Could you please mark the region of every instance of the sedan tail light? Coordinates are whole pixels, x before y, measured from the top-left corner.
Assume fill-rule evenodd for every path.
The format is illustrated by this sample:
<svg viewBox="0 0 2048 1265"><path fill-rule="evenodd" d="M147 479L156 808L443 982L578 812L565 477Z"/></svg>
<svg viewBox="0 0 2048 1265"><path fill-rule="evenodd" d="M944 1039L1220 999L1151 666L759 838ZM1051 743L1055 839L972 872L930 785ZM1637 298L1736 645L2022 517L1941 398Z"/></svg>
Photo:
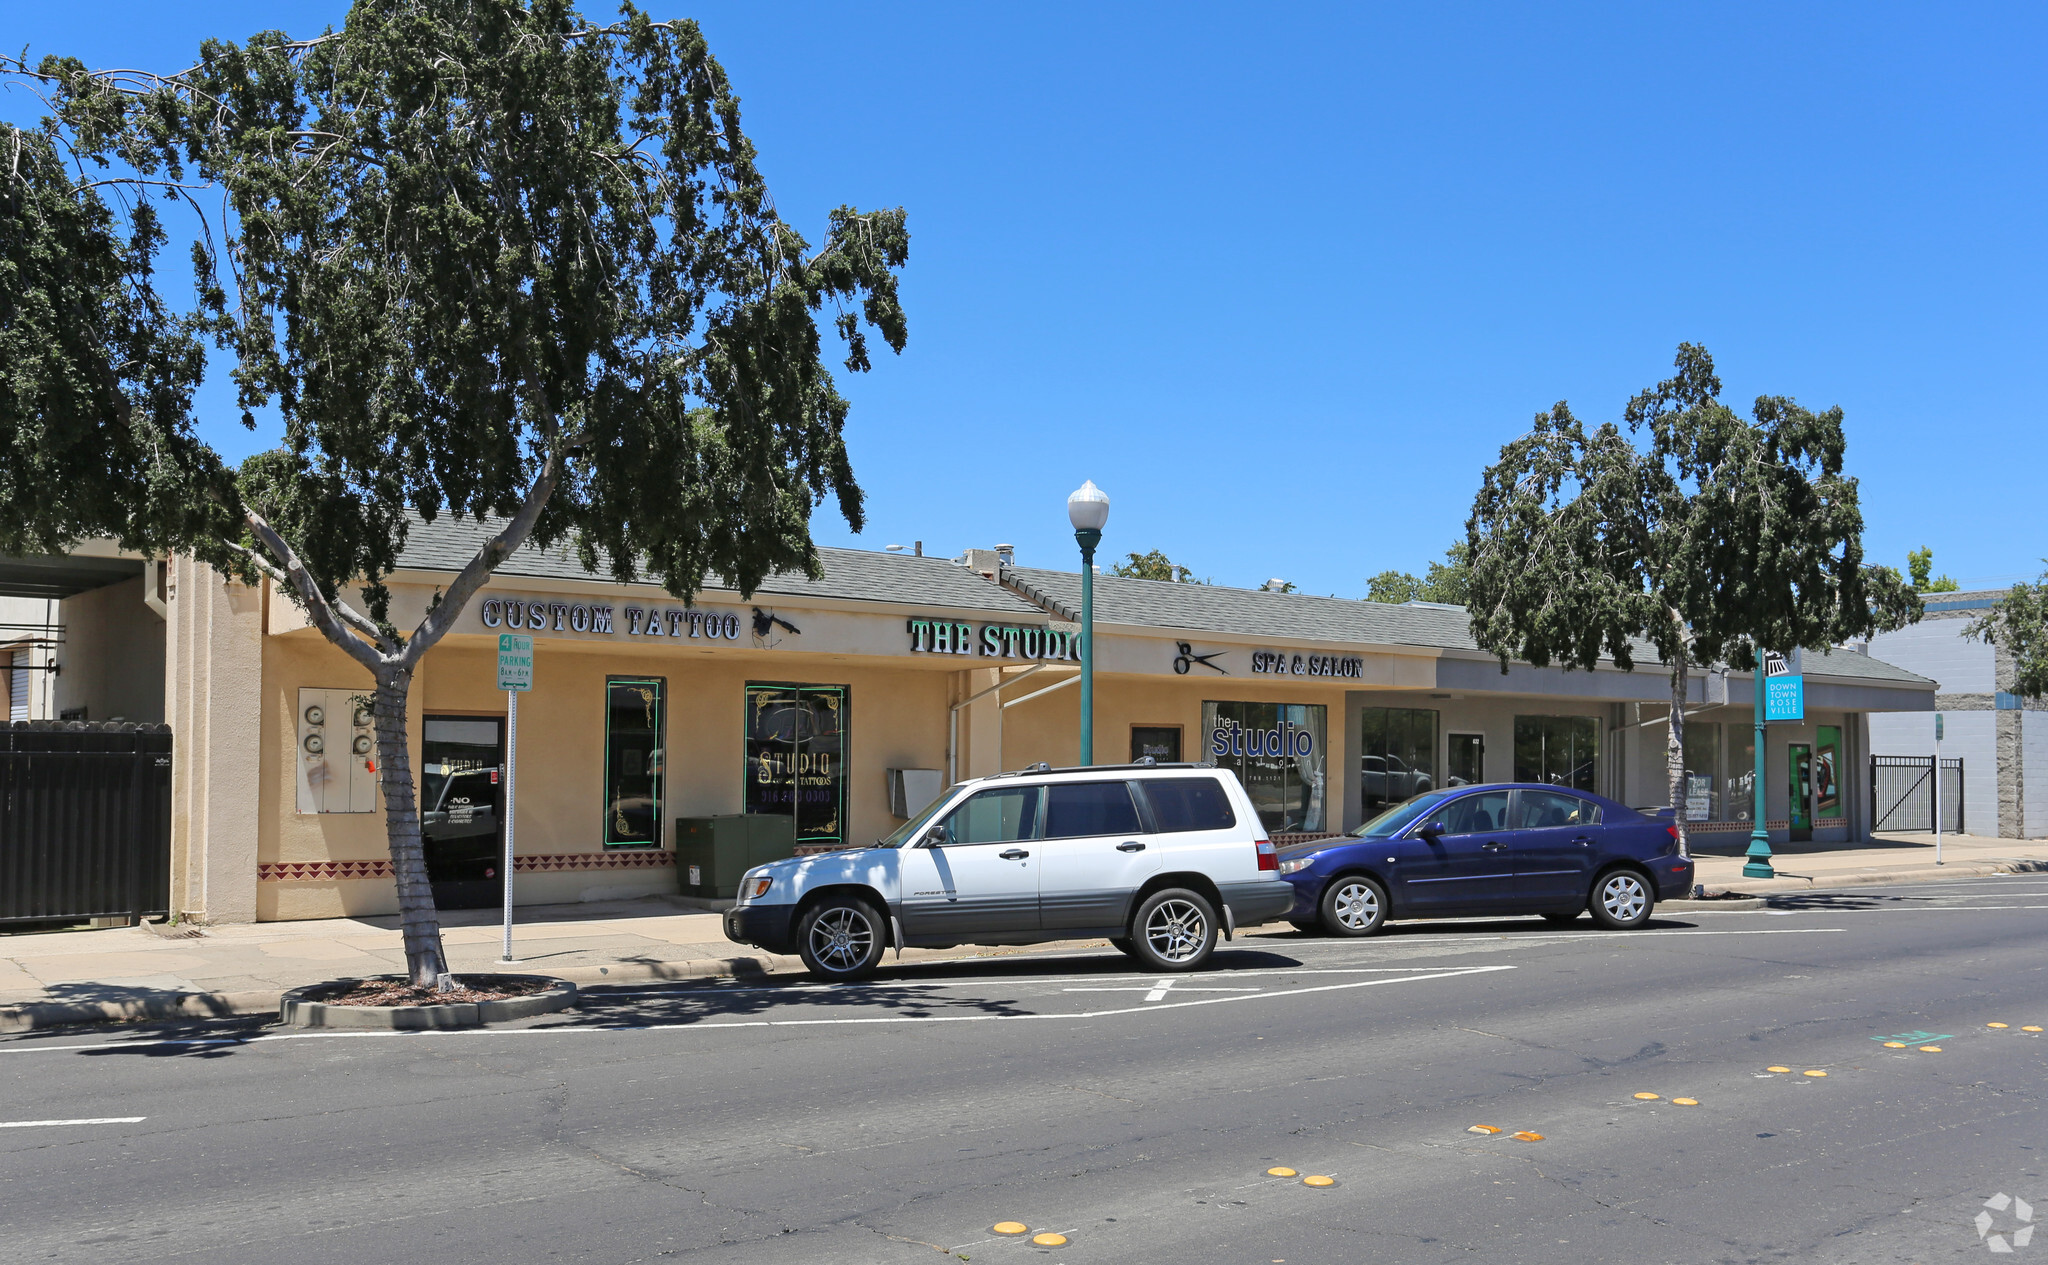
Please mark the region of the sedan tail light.
<svg viewBox="0 0 2048 1265"><path fill-rule="evenodd" d="M1255 841L1258 871L1278 871L1278 861L1275 845L1268 839L1262 838Z"/></svg>

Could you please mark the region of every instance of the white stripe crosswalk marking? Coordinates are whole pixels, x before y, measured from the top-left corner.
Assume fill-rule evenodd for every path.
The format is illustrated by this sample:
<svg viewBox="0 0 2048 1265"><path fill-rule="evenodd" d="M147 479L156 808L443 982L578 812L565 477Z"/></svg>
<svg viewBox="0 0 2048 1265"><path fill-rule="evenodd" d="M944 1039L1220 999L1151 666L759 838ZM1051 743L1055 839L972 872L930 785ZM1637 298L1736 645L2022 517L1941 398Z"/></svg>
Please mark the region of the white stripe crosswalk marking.
<svg viewBox="0 0 2048 1265"><path fill-rule="evenodd" d="M85 1118L27 1121L0 1122L0 1128L56 1127L135 1123L144 1121L148 1117L131 1117Z"/></svg>

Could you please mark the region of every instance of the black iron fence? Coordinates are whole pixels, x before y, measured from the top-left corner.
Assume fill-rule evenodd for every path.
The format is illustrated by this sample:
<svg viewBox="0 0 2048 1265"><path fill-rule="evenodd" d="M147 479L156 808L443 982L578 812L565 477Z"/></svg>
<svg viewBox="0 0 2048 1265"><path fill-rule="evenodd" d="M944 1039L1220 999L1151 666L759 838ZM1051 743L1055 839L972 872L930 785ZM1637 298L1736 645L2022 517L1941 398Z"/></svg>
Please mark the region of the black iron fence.
<svg viewBox="0 0 2048 1265"><path fill-rule="evenodd" d="M0 923L164 914L169 904L171 779L173 746L171 730L163 725L42 721L0 725Z"/></svg>
<svg viewBox="0 0 2048 1265"><path fill-rule="evenodd" d="M1872 831L1934 832L1936 757L1872 755L1871 759ZM1964 763L1961 757L1939 759L1941 814L1941 830L1945 833L1964 833Z"/></svg>

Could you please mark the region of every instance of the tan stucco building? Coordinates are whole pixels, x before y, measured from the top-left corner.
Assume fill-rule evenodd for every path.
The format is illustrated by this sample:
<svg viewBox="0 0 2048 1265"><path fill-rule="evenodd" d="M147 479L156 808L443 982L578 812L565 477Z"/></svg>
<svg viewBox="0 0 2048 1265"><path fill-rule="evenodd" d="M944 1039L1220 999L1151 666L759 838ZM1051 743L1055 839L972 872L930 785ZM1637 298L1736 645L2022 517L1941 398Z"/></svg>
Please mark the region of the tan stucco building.
<svg viewBox="0 0 2048 1265"><path fill-rule="evenodd" d="M495 678L500 635L532 637L534 683L518 707L515 887L520 904L588 901L678 890L677 820L747 813L786 820L790 845L819 849L885 836L949 779L1078 758L1078 573L1020 568L994 549L951 559L827 548L822 580L776 577L749 600L715 587L685 605L655 587L590 577L567 553L526 549L509 559L419 670L407 725L438 896L450 904L496 900L508 703ZM1664 804L1664 675L1653 662L1633 673L1501 668L1472 646L1463 610L1102 577L1096 582L1096 759L1210 759L1239 772L1276 836L1349 830L1385 802L1454 781L1536 780L1572 784L1636 804ZM132 577L136 600L101 595L93 636L107 646L160 644L162 715L176 735L171 908L216 922L379 914L396 908L374 764L356 708L371 681L278 591L235 584L186 559ZM1807 657L1807 720L1771 728L1771 813L1774 830L1853 839L1867 830L1868 714L1932 709L1933 683L1858 653ZM1690 718L1688 811L1699 829L1749 831L1749 681L1698 675ZM418 525L390 583L395 623L406 628L484 539L480 527L446 522Z"/></svg>

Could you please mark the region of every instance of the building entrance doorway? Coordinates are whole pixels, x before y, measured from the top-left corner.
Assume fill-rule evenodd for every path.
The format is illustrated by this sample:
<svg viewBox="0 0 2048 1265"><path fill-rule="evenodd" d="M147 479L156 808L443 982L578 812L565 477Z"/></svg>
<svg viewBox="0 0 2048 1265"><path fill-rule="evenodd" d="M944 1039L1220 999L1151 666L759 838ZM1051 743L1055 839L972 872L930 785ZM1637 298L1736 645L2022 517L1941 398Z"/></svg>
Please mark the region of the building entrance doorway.
<svg viewBox="0 0 2048 1265"><path fill-rule="evenodd" d="M502 902L502 824L505 721L500 717L427 716L424 723L420 785L423 852L436 906L443 909L493 907Z"/></svg>
<svg viewBox="0 0 2048 1265"><path fill-rule="evenodd" d="M1813 779L1812 748L1810 744L1789 744L1788 750L1789 799L1788 812L1788 825L1791 841L1809 841L1812 837L1812 819L1811 814Z"/></svg>
<svg viewBox="0 0 2048 1265"><path fill-rule="evenodd" d="M1483 770L1484 743L1482 735L1453 733L1448 735L1447 772L1446 786L1454 786L1476 784L1484 781Z"/></svg>

